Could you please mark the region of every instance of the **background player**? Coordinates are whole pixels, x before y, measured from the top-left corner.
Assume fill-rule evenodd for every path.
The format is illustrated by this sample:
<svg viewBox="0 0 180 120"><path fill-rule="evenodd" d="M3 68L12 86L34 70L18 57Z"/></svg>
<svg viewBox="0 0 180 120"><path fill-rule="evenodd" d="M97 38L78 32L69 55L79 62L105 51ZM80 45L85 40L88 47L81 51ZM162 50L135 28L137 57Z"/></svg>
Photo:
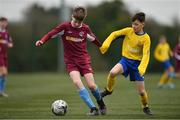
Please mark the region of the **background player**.
<svg viewBox="0 0 180 120"><path fill-rule="evenodd" d="M124 75L126 78L129 74L130 76L130 80L135 82L137 86L137 89L141 98L141 102L143 107L144 114L145 113L149 115L153 115L152 114L148 105L148 98L147 93L145 89L144 76L147 66L149 62L150 52L150 38L148 34L144 32L143 27L144 29L145 21L145 14L141 12L133 16L132 21L132 27L128 27L117 31L112 32L104 42L100 50L103 54L107 51L110 46L111 42L120 36L124 35L125 37L123 41L122 56L123 56L119 62L110 70L107 80L107 86L103 92L101 93L102 97L105 97L106 95L110 95L113 91L114 86L116 78L116 76L120 73Z"/></svg>
<svg viewBox="0 0 180 120"><path fill-rule="evenodd" d="M159 88L173 88L175 87L173 83L172 82L172 78L175 77L174 69L170 61L170 57L174 56L173 55L173 54L169 45L167 42L166 38L163 34L161 37L160 35L159 43L156 47L154 53L155 58L160 62L164 69L165 70L162 76L161 77L159 82L158 85Z"/></svg>
<svg viewBox="0 0 180 120"><path fill-rule="evenodd" d="M5 90L5 85L6 77L8 72L7 72L8 70L7 69L8 65L7 60L7 50L8 48L12 48L13 46L12 40L10 36L9 35L7 28L8 24L8 22L7 18L3 17L0 17L0 97L8 97L8 95L4 92Z"/></svg>
<svg viewBox="0 0 180 120"><path fill-rule="evenodd" d="M175 59L175 63L176 67L175 65L176 76L180 78L180 37L179 35L178 43L174 49L173 53L174 52L173 54Z"/></svg>
<svg viewBox="0 0 180 120"><path fill-rule="evenodd" d="M45 35L42 39L36 42L36 46L39 46L45 43L46 41L59 35L62 37L64 48L64 61L66 65L66 68L73 82L76 86L79 91L80 96L90 109L90 113L87 115L98 115L98 110L91 99L89 94L87 90L82 83L80 75L84 77L87 83L87 84L93 95L96 99L99 106L100 111L103 116L106 112L106 108L101 96L99 90L98 86L95 84L93 75L93 71L91 67L90 61L90 57L87 52L87 48L86 39L87 39L94 43L99 47L101 46L101 43L97 40L96 36L92 33L88 25L84 24L83 21L87 14L86 9L82 7L75 7L73 11L72 16L72 20L69 22L64 22Z"/></svg>

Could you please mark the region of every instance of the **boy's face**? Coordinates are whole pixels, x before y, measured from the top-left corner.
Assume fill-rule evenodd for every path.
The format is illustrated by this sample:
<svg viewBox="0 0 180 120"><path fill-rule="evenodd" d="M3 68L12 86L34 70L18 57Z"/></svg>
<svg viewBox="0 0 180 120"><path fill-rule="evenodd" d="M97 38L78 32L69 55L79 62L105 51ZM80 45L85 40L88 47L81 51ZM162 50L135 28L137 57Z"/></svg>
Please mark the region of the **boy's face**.
<svg viewBox="0 0 180 120"><path fill-rule="evenodd" d="M165 37L161 37L160 40L161 45L162 44L166 43L166 38Z"/></svg>
<svg viewBox="0 0 180 120"><path fill-rule="evenodd" d="M0 28L2 29L6 29L8 25L8 22L6 21L0 21Z"/></svg>
<svg viewBox="0 0 180 120"><path fill-rule="evenodd" d="M76 20L73 16L72 19L72 26L76 28L78 28L82 25L82 21L80 21Z"/></svg>
<svg viewBox="0 0 180 120"><path fill-rule="evenodd" d="M134 20L136 21L132 22L132 28L134 29L135 33L137 33L143 30L144 24L144 22L140 22L139 20Z"/></svg>

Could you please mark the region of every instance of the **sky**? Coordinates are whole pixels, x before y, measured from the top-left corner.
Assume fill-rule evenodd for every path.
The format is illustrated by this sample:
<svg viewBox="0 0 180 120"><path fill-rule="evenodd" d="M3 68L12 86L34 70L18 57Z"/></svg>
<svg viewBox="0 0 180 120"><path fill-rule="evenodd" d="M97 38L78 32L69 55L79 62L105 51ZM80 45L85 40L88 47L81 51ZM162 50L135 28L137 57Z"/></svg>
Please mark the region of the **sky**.
<svg viewBox="0 0 180 120"><path fill-rule="evenodd" d="M165 24L172 25L174 17L175 18L177 18L179 22L180 20L180 0L123 0L125 4L132 13L134 13L138 11L142 11L146 13L148 15L146 16L153 17L158 22L162 24ZM24 11L31 5L35 3L39 4L39 5L43 6L47 9L49 9L53 7L59 7L60 3L61 5L61 0L0 0L0 16L5 16L11 21L18 21L22 19ZM111 0L65 0L65 1L68 6L85 5L85 6L92 5L97 5L104 1L113 1Z"/></svg>

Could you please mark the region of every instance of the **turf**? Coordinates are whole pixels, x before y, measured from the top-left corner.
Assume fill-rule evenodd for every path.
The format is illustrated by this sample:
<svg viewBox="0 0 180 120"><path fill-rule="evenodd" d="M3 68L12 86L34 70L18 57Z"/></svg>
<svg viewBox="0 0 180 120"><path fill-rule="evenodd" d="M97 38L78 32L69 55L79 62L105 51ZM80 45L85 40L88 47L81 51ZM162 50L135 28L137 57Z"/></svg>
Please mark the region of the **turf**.
<svg viewBox="0 0 180 120"><path fill-rule="evenodd" d="M79 97L75 87L69 78L68 74L44 73L40 73L36 74L10 74L8 77L6 93L10 94L8 98L0 98L0 119L180 119L180 79L175 79L176 89L157 89L157 83L160 76L157 74L151 74L146 76L146 86L149 96L150 106L154 114L153 116L149 116L145 115L142 111L140 102L137 93L135 84L127 79L123 78L122 76L118 76L117 83L113 94L105 98L108 110L108 114L104 116L86 116L86 114L89 110L88 109ZM52 114L51 109L51 105L54 100L61 99L65 100L68 104L68 113L64 116L56 116ZM106 83L106 79L107 73L96 73L95 75L96 81L100 88L104 87Z"/></svg>

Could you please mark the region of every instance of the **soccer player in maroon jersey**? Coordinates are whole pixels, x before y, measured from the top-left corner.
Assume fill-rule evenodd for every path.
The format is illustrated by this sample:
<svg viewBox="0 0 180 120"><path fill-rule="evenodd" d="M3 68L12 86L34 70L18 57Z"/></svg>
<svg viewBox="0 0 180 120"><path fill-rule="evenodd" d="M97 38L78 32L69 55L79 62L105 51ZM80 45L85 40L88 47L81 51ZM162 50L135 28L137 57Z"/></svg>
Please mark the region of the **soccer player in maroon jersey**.
<svg viewBox="0 0 180 120"><path fill-rule="evenodd" d="M5 88L5 80L8 72L7 71L7 49L13 47L13 45L11 37L10 37L8 32L7 30L8 22L7 18L3 17L0 17L0 97L8 97L8 95L4 92Z"/></svg>
<svg viewBox="0 0 180 120"><path fill-rule="evenodd" d="M67 70L70 76L70 77L77 88L79 92L79 94L81 98L86 104L90 109L90 111L87 115L97 115L99 114L98 110L94 104L87 90L83 84L81 80L81 76L85 76L84 77L90 90L97 101L99 108L100 112L102 115L106 114L106 107L100 94L99 87L95 84L93 75L93 71L91 65L90 57L87 51L87 40L89 40L99 47L101 47L101 44L95 35L93 34L88 25L84 24L83 21L87 15L87 10L83 7L79 6L74 8L72 15L72 20L69 22L64 22L49 32L36 42L36 46L38 46L43 45L46 41L59 35L62 37L63 46L64 50L64 60L66 67Z"/></svg>
<svg viewBox="0 0 180 120"><path fill-rule="evenodd" d="M175 65L176 75L178 77L180 77L180 35L179 38L178 43L174 49L173 54L175 59L176 67Z"/></svg>

